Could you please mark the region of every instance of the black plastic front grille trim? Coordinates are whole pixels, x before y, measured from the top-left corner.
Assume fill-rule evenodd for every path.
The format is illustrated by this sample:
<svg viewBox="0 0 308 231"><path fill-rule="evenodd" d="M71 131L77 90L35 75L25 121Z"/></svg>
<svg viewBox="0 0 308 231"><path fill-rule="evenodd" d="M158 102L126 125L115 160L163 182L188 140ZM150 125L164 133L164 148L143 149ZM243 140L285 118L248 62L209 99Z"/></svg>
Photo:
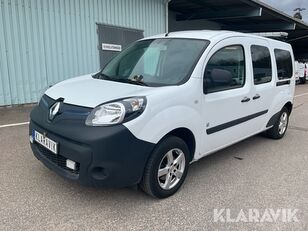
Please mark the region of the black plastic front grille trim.
<svg viewBox="0 0 308 231"><path fill-rule="evenodd" d="M59 167L70 173L75 175L79 175L80 165L77 161L76 164L76 170L71 169L66 167L66 162L67 158L59 154L55 154L39 144L35 143L35 145L39 151L41 155L45 157L50 161Z"/></svg>

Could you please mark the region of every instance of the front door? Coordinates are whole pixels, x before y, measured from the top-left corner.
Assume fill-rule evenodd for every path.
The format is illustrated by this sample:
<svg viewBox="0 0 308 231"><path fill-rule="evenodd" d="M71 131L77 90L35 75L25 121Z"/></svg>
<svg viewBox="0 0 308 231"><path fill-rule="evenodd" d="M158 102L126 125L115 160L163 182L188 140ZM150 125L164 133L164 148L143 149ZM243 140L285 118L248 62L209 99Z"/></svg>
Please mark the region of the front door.
<svg viewBox="0 0 308 231"><path fill-rule="evenodd" d="M203 151L201 155L205 155L231 144L255 133L256 129L254 125L254 119L262 114L259 112L255 111L252 105L252 76L249 64L251 61L248 51L248 44L244 38L237 37L224 40L220 42L211 49L206 60L206 64L204 72L203 82L204 86L203 102L203 117L206 128L203 134Z"/></svg>
<svg viewBox="0 0 308 231"><path fill-rule="evenodd" d="M117 54L124 49L130 44L135 41L140 39L143 38L143 31L134 29L119 27L112 26L108 25L98 24L97 27L98 34L99 40L99 49L100 63L100 67L102 68Z"/></svg>

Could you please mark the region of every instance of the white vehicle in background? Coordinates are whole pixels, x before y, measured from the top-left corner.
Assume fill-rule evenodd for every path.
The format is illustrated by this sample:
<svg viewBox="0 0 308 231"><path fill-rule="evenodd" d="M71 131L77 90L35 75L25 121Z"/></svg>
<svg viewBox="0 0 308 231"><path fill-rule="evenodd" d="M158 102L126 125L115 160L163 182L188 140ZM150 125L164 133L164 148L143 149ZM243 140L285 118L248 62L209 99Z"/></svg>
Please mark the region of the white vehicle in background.
<svg viewBox="0 0 308 231"><path fill-rule="evenodd" d="M298 71L299 65L299 63L300 62L296 61L295 62L294 68L295 66L294 70L295 68L294 73L296 83L298 83L300 79L299 78L299 69Z"/></svg>
<svg viewBox="0 0 308 231"><path fill-rule="evenodd" d="M305 81L308 80L308 63L305 63L304 68L304 75Z"/></svg>
<svg viewBox="0 0 308 231"><path fill-rule="evenodd" d="M299 83L304 84L306 83L307 77L307 63L306 63L295 61L295 77L296 81L299 81Z"/></svg>

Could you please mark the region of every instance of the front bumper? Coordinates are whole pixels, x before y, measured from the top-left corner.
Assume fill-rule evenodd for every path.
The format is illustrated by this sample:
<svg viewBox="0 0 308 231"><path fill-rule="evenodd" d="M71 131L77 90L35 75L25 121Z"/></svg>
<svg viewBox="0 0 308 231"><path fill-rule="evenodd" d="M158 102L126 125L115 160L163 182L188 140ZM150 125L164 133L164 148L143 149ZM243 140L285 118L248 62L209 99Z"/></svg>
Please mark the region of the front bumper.
<svg viewBox="0 0 308 231"><path fill-rule="evenodd" d="M55 101L45 96L45 102L34 108L31 114L31 120L29 128L29 136L35 130L41 133L45 133L47 137L58 143L58 155L54 154L36 142L30 144L35 156L48 167L60 175L66 178L77 181L83 185L94 186L99 186L122 187L134 185L140 182L147 161L154 147L154 144L137 139L125 126L121 125L106 127L89 127L84 125L87 109L69 105L64 105L61 113L51 123L47 118L49 108ZM66 167L66 160L68 159L76 162L76 169L72 170Z"/></svg>

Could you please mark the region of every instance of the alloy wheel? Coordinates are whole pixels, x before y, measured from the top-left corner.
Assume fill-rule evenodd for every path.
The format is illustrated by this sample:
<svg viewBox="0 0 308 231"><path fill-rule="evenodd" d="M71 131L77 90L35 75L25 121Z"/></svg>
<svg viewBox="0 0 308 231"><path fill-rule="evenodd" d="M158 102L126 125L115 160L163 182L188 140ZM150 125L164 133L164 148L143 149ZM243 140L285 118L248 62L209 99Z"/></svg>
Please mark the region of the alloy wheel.
<svg viewBox="0 0 308 231"><path fill-rule="evenodd" d="M177 148L174 148L167 152L162 159L159 165L157 176L158 181L161 188L165 190L169 190L175 187L181 179L183 175L185 168L186 163L185 162L185 157L183 151Z"/></svg>

